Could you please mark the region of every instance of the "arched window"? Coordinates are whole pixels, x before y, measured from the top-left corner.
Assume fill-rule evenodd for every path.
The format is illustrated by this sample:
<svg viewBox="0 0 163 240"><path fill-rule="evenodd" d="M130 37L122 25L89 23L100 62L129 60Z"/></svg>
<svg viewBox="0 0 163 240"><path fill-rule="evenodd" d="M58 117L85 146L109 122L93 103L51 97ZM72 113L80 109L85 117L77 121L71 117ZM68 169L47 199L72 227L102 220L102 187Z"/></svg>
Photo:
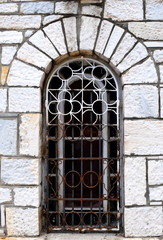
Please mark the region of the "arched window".
<svg viewBox="0 0 163 240"><path fill-rule="evenodd" d="M47 178L48 182L47 205L47 223L48 231L65 230L92 231L119 231L119 182L120 149L119 122L119 91L117 82L111 70L99 61L87 58L79 58L67 62L61 65L56 69L48 82L46 96L46 116L48 147L48 169Z"/></svg>

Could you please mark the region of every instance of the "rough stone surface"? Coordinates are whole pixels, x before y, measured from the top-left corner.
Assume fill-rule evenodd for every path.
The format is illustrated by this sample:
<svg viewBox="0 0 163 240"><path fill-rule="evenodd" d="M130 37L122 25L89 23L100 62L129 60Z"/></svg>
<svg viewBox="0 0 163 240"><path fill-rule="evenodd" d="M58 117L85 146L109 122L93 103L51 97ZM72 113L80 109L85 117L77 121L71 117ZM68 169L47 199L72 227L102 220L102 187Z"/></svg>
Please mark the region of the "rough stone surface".
<svg viewBox="0 0 163 240"><path fill-rule="evenodd" d="M12 200L11 193L11 189L5 188L0 188L0 203L8 202Z"/></svg>
<svg viewBox="0 0 163 240"><path fill-rule="evenodd" d="M30 66L29 65L17 60L14 60L10 69L8 77L7 82L9 86L41 86L43 80L45 75L43 71L39 70L34 67Z"/></svg>
<svg viewBox="0 0 163 240"><path fill-rule="evenodd" d="M124 34L124 29L121 28L117 26L115 26L111 35L108 42L105 50L104 55L105 56L108 58L110 58L113 52L119 41L122 36L123 32Z"/></svg>
<svg viewBox="0 0 163 240"><path fill-rule="evenodd" d="M77 51L78 49L77 42L76 27L76 18L74 17L70 17L72 18L67 18L63 20L64 24L64 25L66 36L68 48L69 53L70 52Z"/></svg>
<svg viewBox="0 0 163 240"><path fill-rule="evenodd" d="M162 234L162 207L156 206L158 207L152 207L126 208L125 211L125 236L128 237L144 237L161 236Z"/></svg>
<svg viewBox="0 0 163 240"><path fill-rule="evenodd" d="M163 50L155 50L153 56L156 62L159 63L163 62Z"/></svg>
<svg viewBox="0 0 163 240"><path fill-rule="evenodd" d="M40 49L52 58L54 59L59 56L51 42L49 40L41 30L37 32L29 39L30 41L31 42Z"/></svg>
<svg viewBox="0 0 163 240"><path fill-rule="evenodd" d="M144 44L149 48L160 48L158 47L163 48L163 41L144 41Z"/></svg>
<svg viewBox="0 0 163 240"><path fill-rule="evenodd" d="M163 160L151 160L149 161L148 162L148 181L149 185L154 185L163 184Z"/></svg>
<svg viewBox="0 0 163 240"><path fill-rule="evenodd" d="M57 20L63 17L63 15L48 15L50 16L46 16L43 21L43 25L45 25Z"/></svg>
<svg viewBox="0 0 163 240"><path fill-rule="evenodd" d="M5 46L7 47L3 47L2 50L2 59L1 60L2 64L7 64L5 65L9 64L10 64L10 63L13 59L14 54L16 53L17 47L13 46Z"/></svg>
<svg viewBox="0 0 163 240"><path fill-rule="evenodd" d="M25 155L36 156L40 155L40 137L41 119L41 115L39 114L25 114L21 116L21 121L19 129L20 139L20 154Z"/></svg>
<svg viewBox="0 0 163 240"><path fill-rule="evenodd" d="M126 70L141 60L148 56L148 53L145 47L140 43L138 43L133 49L124 59L117 67L121 72L125 71Z"/></svg>
<svg viewBox="0 0 163 240"><path fill-rule="evenodd" d="M0 4L0 13L13 13L18 11L18 5L15 3L3 3L5 4Z"/></svg>
<svg viewBox="0 0 163 240"><path fill-rule="evenodd" d="M25 43L20 49L17 54L17 58L24 61L32 64L39 67L39 68L44 69L48 71L50 67L51 61L51 59L41 52L34 47L30 45L27 43Z"/></svg>
<svg viewBox="0 0 163 240"><path fill-rule="evenodd" d="M15 119L4 119L0 118L0 151L0 155L15 155L17 151L16 149L17 143L17 120Z"/></svg>
<svg viewBox="0 0 163 240"><path fill-rule="evenodd" d="M10 88L9 91L9 111L12 112L40 112L41 108L41 98L40 89L36 88Z"/></svg>
<svg viewBox="0 0 163 240"><path fill-rule="evenodd" d="M160 95L161 109L161 116L163 119L163 88L161 88L160 91Z"/></svg>
<svg viewBox="0 0 163 240"><path fill-rule="evenodd" d="M103 53L104 47L105 49L106 44L111 32L113 25L111 22L104 20L103 20L101 24L100 30L96 45L95 50L96 51L100 53Z"/></svg>
<svg viewBox="0 0 163 240"><path fill-rule="evenodd" d="M162 84L163 82L163 65L160 65L159 67L160 73L160 77Z"/></svg>
<svg viewBox="0 0 163 240"><path fill-rule="evenodd" d="M124 123L124 153L128 155L130 154L147 155L163 154L162 141L163 143L163 121L155 120L150 120L146 119L146 121L142 120L125 120ZM143 137L142 139L142 135L143 133Z"/></svg>
<svg viewBox="0 0 163 240"><path fill-rule="evenodd" d="M20 188L14 188L14 205L17 206L28 206L39 207L40 205L40 195L41 191L40 187L22 187L24 188L18 187Z"/></svg>
<svg viewBox="0 0 163 240"><path fill-rule="evenodd" d="M136 85L131 85L133 86L128 85L124 87L123 95L124 109L124 117L131 118L136 117L140 118L147 117L158 117L158 89L156 86L152 86L140 85L142 86Z"/></svg>
<svg viewBox="0 0 163 240"><path fill-rule="evenodd" d="M7 103L7 89L0 89L0 112L5 112L6 111Z"/></svg>
<svg viewBox="0 0 163 240"><path fill-rule="evenodd" d="M106 0L104 13L104 17L107 18L111 18L114 20L124 21L125 20L142 20L143 18L143 2L140 0Z"/></svg>
<svg viewBox="0 0 163 240"><path fill-rule="evenodd" d="M17 43L21 43L23 39L23 36L21 32L13 31L0 31L0 44L4 44L3 43L7 44L14 43L12 44Z"/></svg>
<svg viewBox="0 0 163 240"><path fill-rule="evenodd" d="M147 40L162 40L163 30L163 22L131 22L127 24L129 25L128 26L129 30L130 31L138 37Z"/></svg>
<svg viewBox="0 0 163 240"><path fill-rule="evenodd" d="M81 22L80 40L80 49L92 50L94 47L97 31L99 24L100 20L96 18L97 19L95 19L91 17L82 17Z"/></svg>
<svg viewBox="0 0 163 240"><path fill-rule="evenodd" d="M153 62L150 58L148 59L142 63L135 66L130 69L124 74L122 76L122 83L124 84L141 83L155 83L159 80L158 79L155 67Z"/></svg>
<svg viewBox="0 0 163 240"><path fill-rule="evenodd" d="M40 27L41 21L41 16L35 16L31 15L29 16L13 15L10 15L6 16L0 16L0 28L3 29L27 29L31 28L38 29Z"/></svg>
<svg viewBox="0 0 163 240"><path fill-rule="evenodd" d="M22 158L20 159L16 158L2 158L1 161L1 177L2 181L6 184L15 185L39 185L40 181L40 168L41 168L39 159L32 159Z"/></svg>
<svg viewBox="0 0 163 240"><path fill-rule="evenodd" d="M51 24L44 28L44 30L47 35L51 40L54 45L61 54L63 54L67 53L66 44L65 46L65 41L62 28L61 23L62 22L58 21L56 22Z"/></svg>
<svg viewBox="0 0 163 240"><path fill-rule="evenodd" d="M25 208L27 209L19 208L10 207L6 208L6 216L7 232L9 236L35 236L39 235L39 209L37 208Z"/></svg>
<svg viewBox="0 0 163 240"><path fill-rule="evenodd" d="M161 0L149 0L147 1L146 2L146 19L155 20L163 20L163 5Z"/></svg>
<svg viewBox="0 0 163 240"><path fill-rule="evenodd" d="M48 13L50 14L54 12L54 2L33 2L29 3L29 2L27 3L22 3L20 8L20 12L23 13L27 14L34 13Z"/></svg>
<svg viewBox="0 0 163 240"><path fill-rule="evenodd" d="M115 65L117 65L119 62L120 64L120 62L130 49L133 47L137 40L130 34L128 33L126 33L116 50L116 51L113 56L112 55L111 62Z"/></svg>
<svg viewBox="0 0 163 240"><path fill-rule="evenodd" d="M99 16L100 17L101 16L102 8L94 5L86 5L88 6L83 6L82 9L82 14L88 15Z"/></svg>
<svg viewBox="0 0 163 240"><path fill-rule="evenodd" d="M56 2L55 7L55 13L64 14L68 13L69 14L77 14L78 6L78 2L73 1L67 2L62 1L60 2Z"/></svg>
<svg viewBox="0 0 163 240"><path fill-rule="evenodd" d="M137 158L132 157L130 158L125 158L125 168L124 172L125 188L124 190L125 194L125 204L126 206L135 205L146 205L146 200L145 196L146 192L146 162L145 158L141 157L137 157Z"/></svg>
<svg viewBox="0 0 163 240"><path fill-rule="evenodd" d="M25 37L27 38L31 36L34 32L36 30L26 30L24 34Z"/></svg>
<svg viewBox="0 0 163 240"><path fill-rule="evenodd" d="M157 187L149 188L150 200L151 201L163 201L163 186L159 186Z"/></svg>

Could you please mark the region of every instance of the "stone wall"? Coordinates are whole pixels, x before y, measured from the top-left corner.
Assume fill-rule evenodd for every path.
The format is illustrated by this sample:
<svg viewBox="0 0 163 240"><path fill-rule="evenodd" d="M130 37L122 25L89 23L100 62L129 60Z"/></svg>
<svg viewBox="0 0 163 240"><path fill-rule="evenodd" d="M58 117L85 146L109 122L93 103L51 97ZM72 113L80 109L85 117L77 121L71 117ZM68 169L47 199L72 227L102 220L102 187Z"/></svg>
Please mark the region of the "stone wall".
<svg viewBox="0 0 163 240"><path fill-rule="evenodd" d="M81 55L104 59L114 69L121 80L123 100L122 105L123 109L124 143L124 155L122 167L122 172L124 176L124 187L122 193L124 200L124 233L126 237L146 237L161 236L163 229L163 216L162 212L163 194L163 1L159 0L88 0L74 1L0 0L0 103L0 187L1 221L0 234L11 236L38 236L41 232L42 219L41 214L42 199L41 195L42 189L41 165L42 151L42 112L44 84L50 71L60 59L64 59Z"/></svg>

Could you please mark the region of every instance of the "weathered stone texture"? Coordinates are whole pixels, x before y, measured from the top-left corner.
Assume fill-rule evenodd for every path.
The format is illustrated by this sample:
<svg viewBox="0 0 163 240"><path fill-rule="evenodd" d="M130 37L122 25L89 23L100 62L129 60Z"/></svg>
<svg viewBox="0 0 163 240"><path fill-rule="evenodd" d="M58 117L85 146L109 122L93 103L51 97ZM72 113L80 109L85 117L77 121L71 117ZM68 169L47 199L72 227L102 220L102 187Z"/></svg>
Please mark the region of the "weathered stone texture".
<svg viewBox="0 0 163 240"><path fill-rule="evenodd" d="M100 21L99 19L90 17L82 17L81 22L80 40L80 49L92 50L94 47L96 37L98 28Z"/></svg>
<svg viewBox="0 0 163 240"><path fill-rule="evenodd" d="M23 36L21 32L13 31L0 31L0 44L4 44L2 43L8 44L13 43L11 44L17 43L21 43L23 39Z"/></svg>
<svg viewBox="0 0 163 240"><path fill-rule="evenodd" d="M163 50L155 50L153 56L156 62L159 63L163 62Z"/></svg>
<svg viewBox="0 0 163 240"><path fill-rule="evenodd" d="M127 24L130 31L138 37L143 39L150 40L162 40L163 32L163 22L131 22Z"/></svg>
<svg viewBox="0 0 163 240"><path fill-rule="evenodd" d="M10 63L13 59L15 52L16 54L17 47L13 46L6 46L2 48L2 58L1 60L2 64L6 65L4 64L10 64Z"/></svg>
<svg viewBox="0 0 163 240"><path fill-rule="evenodd" d="M123 95L124 111L124 117L132 118L135 117L141 118L146 117L158 117L158 88L155 86L135 85L133 86L128 85L124 87Z"/></svg>
<svg viewBox="0 0 163 240"><path fill-rule="evenodd" d="M141 83L155 83L159 80L158 79L155 67L153 62L150 58L148 59L142 63L135 66L130 69L124 74L122 76L122 83L124 84Z"/></svg>
<svg viewBox="0 0 163 240"><path fill-rule="evenodd" d="M10 88L9 91L9 111L12 112L40 112L41 108L41 98L40 89L36 88Z"/></svg>
<svg viewBox="0 0 163 240"><path fill-rule="evenodd" d="M20 12L23 13L27 14L34 13L48 13L50 14L54 12L54 2L46 1L48 2L36 2L22 3L20 8Z"/></svg>
<svg viewBox="0 0 163 240"><path fill-rule="evenodd" d="M12 200L11 193L11 189L6 188L2 188L1 186L0 191L0 203L3 203L8 202Z"/></svg>
<svg viewBox="0 0 163 240"><path fill-rule="evenodd" d="M13 30L20 29L27 29L31 28L38 29L40 27L41 23L41 16L36 16L30 15L26 16L16 15L9 15L7 16L0 16L0 28L3 29L15 29Z"/></svg>
<svg viewBox="0 0 163 240"><path fill-rule="evenodd" d="M20 159L16 158L2 158L1 161L1 177L2 181L6 184L15 185L39 185L40 181L40 168L41 168L39 159L32 159L22 158Z"/></svg>
<svg viewBox="0 0 163 240"><path fill-rule="evenodd" d="M0 13L13 13L18 11L18 5L15 3L3 3L5 4L0 4Z"/></svg>
<svg viewBox="0 0 163 240"><path fill-rule="evenodd" d="M143 18L143 4L142 0L106 0L104 13L104 17L107 18L111 18L114 20L122 21L127 20L142 20Z"/></svg>
<svg viewBox="0 0 163 240"><path fill-rule="evenodd" d="M18 188L14 188L14 205L17 206L28 206L39 207L40 205L40 196L41 190L40 192L40 187L20 187Z"/></svg>
<svg viewBox="0 0 163 240"><path fill-rule="evenodd" d="M160 103L161 107L161 118L163 118L163 88L161 88L160 91L160 102L161 104ZM163 71L163 68L162 69ZM163 78L162 79L163 81Z"/></svg>
<svg viewBox="0 0 163 240"><path fill-rule="evenodd" d="M146 119L145 121L143 120L125 120L124 123L124 151L127 155L131 154L146 155L163 154L162 141L163 143L163 121L155 120L150 120ZM143 138L142 136L143 133Z"/></svg>
<svg viewBox="0 0 163 240"><path fill-rule="evenodd" d="M17 144L17 120L15 119L0 119L0 151L0 155L15 155L17 152L17 148L16 150Z"/></svg>
<svg viewBox="0 0 163 240"><path fill-rule="evenodd" d="M39 235L39 209L37 208L25 208L27 209L19 208L9 207L7 208L6 209L6 218L7 228L7 232L9 236L35 236Z"/></svg>
<svg viewBox="0 0 163 240"><path fill-rule="evenodd" d="M158 207L152 207L126 208L125 211L125 236L128 237L144 237L149 236L147 237L157 236L161 236L162 234L162 207L156 206Z"/></svg>
<svg viewBox="0 0 163 240"><path fill-rule="evenodd" d="M77 14L78 8L78 2L73 1L67 2L62 1L60 2L56 2L55 7L55 13L64 14Z"/></svg>
<svg viewBox="0 0 163 240"><path fill-rule="evenodd" d="M30 45L27 43L25 43L20 49L17 54L17 58L24 61L32 64L39 67L40 68L45 69L47 71L49 70L51 62L51 59L41 52L34 47Z"/></svg>
<svg viewBox="0 0 163 240"><path fill-rule="evenodd" d="M146 205L146 196L145 198L146 190L146 162L145 158L141 157L135 157L137 158L132 157L130 158L125 158L125 168L124 172L125 188L124 190L125 194L125 204L126 206L133 205Z"/></svg>
<svg viewBox="0 0 163 240"><path fill-rule="evenodd" d="M20 139L20 154L25 155L35 156L39 156L40 154L40 138L41 120L41 115L39 114L23 114L25 115L21 115L21 121L19 129Z"/></svg>
<svg viewBox="0 0 163 240"><path fill-rule="evenodd" d="M0 89L0 112L5 112L6 111L7 103L7 89Z"/></svg>
<svg viewBox="0 0 163 240"><path fill-rule="evenodd" d="M159 66L160 74L161 83L163 83L163 65L161 65Z"/></svg>
<svg viewBox="0 0 163 240"><path fill-rule="evenodd" d="M45 25L52 22L57 20L63 17L63 15L50 15L45 17L44 17L43 21L43 25Z"/></svg>
<svg viewBox="0 0 163 240"><path fill-rule="evenodd" d="M163 4L162 0L149 0L147 1L146 2L146 19L155 20L163 20Z"/></svg>
<svg viewBox="0 0 163 240"><path fill-rule="evenodd" d="M148 162L148 179L149 185L154 185L163 184L163 160L151 160L149 161Z"/></svg>
<svg viewBox="0 0 163 240"><path fill-rule="evenodd" d="M133 49L124 59L117 67L121 72L122 72L126 70L141 60L148 56L148 53L145 47L140 43L138 43Z"/></svg>
<svg viewBox="0 0 163 240"><path fill-rule="evenodd" d="M144 41L144 44L149 48L160 48L158 47L163 48L163 41Z"/></svg>
<svg viewBox="0 0 163 240"><path fill-rule="evenodd" d="M41 86L43 80L45 75L43 71L39 70L34 67L30 66L29 65L17 60L15 60L12 64L11 68L9 73L7 82L9 86Z"/></svg>
<svg viewBox="0 0 163 240"><path fill-rule="evenodd" d="M101 16L102 8L98 6L92 5L86 5L88 6L83 6L82 9L82 14L88 15L99 16L100 17Z"/></svg>
<svg viewBox="0 0 163 240"><path fill-rule="evenodd" d="M151 201L163 201L163 186L156 186L158 187L149 188L150 200Z"/></svg>

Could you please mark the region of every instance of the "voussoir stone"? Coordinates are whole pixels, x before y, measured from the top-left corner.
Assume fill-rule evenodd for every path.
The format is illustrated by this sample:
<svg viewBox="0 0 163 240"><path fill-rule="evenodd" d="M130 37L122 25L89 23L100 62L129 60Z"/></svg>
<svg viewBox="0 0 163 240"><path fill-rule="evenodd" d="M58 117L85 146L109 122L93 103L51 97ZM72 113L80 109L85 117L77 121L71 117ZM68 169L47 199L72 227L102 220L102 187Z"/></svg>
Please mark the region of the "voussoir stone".
<svg viewBox="0 0 163 240"><path fill-rule="evenodd" d="M15 158L4 158L4 156L1 160L1 179L5 184L14 185L39 185L40 181L40 167L41 167L40 163L40 159L36 159L20 158L21 159Z"/></svg>
<svg viewBox="0 0 163 240"><path fill-rule="evenodd" d="M9 86L36 86L38 87L42 85L42 82L44 78L45 74L43 71L39 70L38 69L20 61L16 60L14 60L11 66L8 77L7 82Z"/></svg>
<svg viewBox="0 0 163 240"><path fill-rule="evenodd" d="M11 207L7 207L6 210L6 218L7 232L8 236L35 236L39 235L39 209L37 208L28 208L24 209L19 207L20 208Z"/></svg>
<svg viewBox="0 0 163 240"><path fill-rule="evenodd" d="M156 185L163 184L163 159L161 160L152 160L148 161L148 179L149 185Z"/></svg>

